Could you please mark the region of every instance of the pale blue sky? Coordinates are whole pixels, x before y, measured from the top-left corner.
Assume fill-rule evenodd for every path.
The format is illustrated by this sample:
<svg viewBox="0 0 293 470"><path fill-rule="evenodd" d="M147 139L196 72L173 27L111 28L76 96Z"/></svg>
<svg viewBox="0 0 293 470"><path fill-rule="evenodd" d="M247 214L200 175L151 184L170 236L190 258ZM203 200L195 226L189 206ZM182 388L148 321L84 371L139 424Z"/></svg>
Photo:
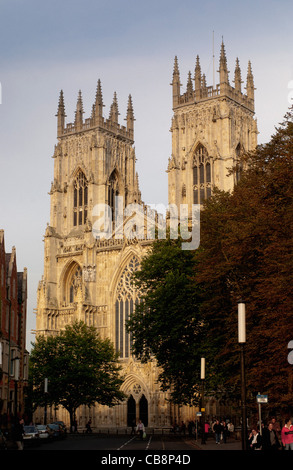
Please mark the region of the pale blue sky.
<svg viewBox="0 0 293 470"><path fill-rule="evenodd" d="M268 141L276 125L281 121L289 106L288 95L288 84L293 78L293 54L292 1L234 1L160 0L144 2L132 0L80 0L0 0L0 80L2 87L2 103L0 107L0 227L5 230L6 251L16 246L19 271L27 266L29 279L28 332L35 326L36 289L43 272L43 234L49 218L49 198L48 193L53 176L53 162L51 158L56 140L56 113L60 88L64 91L67 122L73 122L78 90L82 90L86 117L90 116L98 78L102 81L106 116L115 90L117 93L121 125L125 119L128 95L132 93L135 116L135 142L138 170L143 200L147 203L167 203L167 165L171 150L170 126L172 113L171 86L174 57L178 56L182 85L186 86L188 70L194 71L196 55L200 56L202 71L207 74L208 85L212 85L212 72L213 30L214 36L216 71L218 64L221 39L224 37L231 82L233 78L236 57L239 57L243 80L246 80L247 62L251 59L256 89L256 115L258 122L260 143ZM28 342L33 338L28 333Z"/></svg>

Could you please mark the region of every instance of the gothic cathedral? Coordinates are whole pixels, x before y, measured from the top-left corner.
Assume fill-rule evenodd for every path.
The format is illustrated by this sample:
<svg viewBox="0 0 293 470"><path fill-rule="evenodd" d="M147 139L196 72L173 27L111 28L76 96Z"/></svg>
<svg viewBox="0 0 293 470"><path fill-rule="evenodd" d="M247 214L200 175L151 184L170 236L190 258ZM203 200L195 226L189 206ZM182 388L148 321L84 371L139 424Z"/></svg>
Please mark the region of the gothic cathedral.
<svg viewBox="0 0 293 470"><path fill-rule="evenodd" d="M131 340L124 327L125 321L132 313L140 296L131 281L131 274L138 269L142 258L150 247L153 240L146 236L132 237L96 236L94 230L97 204L106 204L114 216L116 209L115 200L121 195L123 208L132 203L141 205L143 215L146 211L142 200L135 168L136 157L134 147L134 117L131 94L129 95L125 127L118 123L118 104L115 92L108 119L103 116L103 100L101 84L98 80L95 100L90 118L83 119L83 105L81 91L78 95L74 122L67 125L63 93L61 90L57 114L57 144L54 150L54 177L50 192L50 222L46 229L44 239L44 273L38 287L36 334L53 335L75 320L81 320L96 327L102 338L109 337L120 354L125 380L122 388L129 399L112 408L98 405L94 408L80 407L77 416L78 425L83 427L91 417L93 427L125 427L130 425L133 419L141 418L148 427L161 427L170 426L174 420L195 419L195 409L181 406L180 411L168 401L168 393L161 392L157 382L158 371L154 361L143 365L131 355ZM242 91L241 73L238 58L235 67L234 88L230 85L225 50L222 42L220 57L218 85L208 87L197 56L193 80L189 72L186 91L182 94L177 56L175 60L172 85L173 92L172 153L168 165L168 192L169 204L198 204L211 195L215 186L225 190L231 190L239 175L235 173L228 176L228 169L234 165L240 152L254 149L257 141L257 128L254 116L254 85L250 62L248 66L246 94ZM58 410L58 418L68 423L67 413L63 410ZM56 418L56 410L50 410L52 420Z"/></svg>

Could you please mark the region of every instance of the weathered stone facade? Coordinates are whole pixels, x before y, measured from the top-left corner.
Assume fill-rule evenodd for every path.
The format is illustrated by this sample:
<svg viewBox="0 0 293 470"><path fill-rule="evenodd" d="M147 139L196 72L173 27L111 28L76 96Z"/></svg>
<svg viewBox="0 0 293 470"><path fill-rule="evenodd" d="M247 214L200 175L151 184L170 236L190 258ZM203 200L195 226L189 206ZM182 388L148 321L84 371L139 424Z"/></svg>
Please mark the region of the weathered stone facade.
<svg viewBox="0 0 293 470"><path fill-rule="evenodd" d="M130 276L138 267L151 242L147 237L136 238L133 226L134 237L126 236L97 239L94 235L96 217L94 208L98 204L107 204L115 212L115 196L123 196L123 209L131 203L143 206L135 170L135 153L133 145L133 123L134 119L131 98L129 98L125 127L118 125L118 102L115 94L109 118L103 118L101 85L98 81L96 99L91 118L83 121L83 110L81 92L78 97L74 124L65 124L65 112L63 92L61 92L57 115L58 123L58 141L54 153L54 178L50 190L51 206L50 221L45 232L44 243L44 274L38 288L37 321L37 334L55 334L74 320L81 320L97 328L102 338L109 337L120 352L126 378L123 388L131 400L111 409L98 405L94 410L80 409L77 416L79 425L84 426L90 414L94 426L127 426L132 418L143 416L145 423L151 426L169 425L171 420L164 394L160 393L157 381L157 369L154 363L144 365L131 358L129 336L124 330L124 321L133 311L138 295L130 281ZM63 420L68 421L66 414L62 413Z"/></svg>
<svg viewBox="0 0 293 470"><path fill-rule="evenodd" d="M123 196L123 208L132 203L142 206L142 216L146 217L146 209L141 198L135 166L134 134L133 130L134 114L130 95L126 115L126 127L119 125L117 97L115 93L108 120L103 115L103 103L101 85L99 80L91 118L84 120L81 92L78 96L74 123L65 125L65 110L63 94L61 91L57 115L57 129L58 141L54 153L54 177L50 193L51 203L50 220L44 236L44 274L38 288L37 321L37 334L55 334L76 319L81 320L97 328L102 338L109 337L120 354L126 378L122 388L129 398L123 403L111 409L100 405L90 410L83 406L78 412L78 425L84 426L90 416L94 427L129 426L132 419L142 417L144 423L151 427L169 426L174 421L194 419L196 410L185 406L179 410L166 401L168 394L161 392L157 382L158 371L154 362L142 364L132 357L130 351L130 338L124 327L125 320L131 313L139 296L130 280L132 272L138 269L141 260L153 242L146 234L137 238L135 222L131 228L134 236L96 238L95 229L98 213L96 209L97 204L106 204L112 209L112 215L116 214L115 196ZM220 86L207 88L197 59L194 89L190 75L186 93L181 96L178 63L176 57L173 78L172 155L168 164L169 182L169 204L176 204L201 202L203 197L209 197L215 184L223 189L232 189L234 182L233 176L227 177L227 167L231 166L241 149L249 150L256 145L256 123L254 119L254 88L250 65L247 80L247 95L242 94L240 72L237 67L235 73L235 89L229 85L225 52L222 44L220 63ZM59 417L68 422L67 413L59 413ZM41 413L35 418L41 420ZM53 419L55 411L51 409Z"/></svg>
<svg viewBox="0 0 293 470"><path fill-rule="evenodd" d="M238 176L236 171L228 175L229 170L237 164L237 159L241 152L255 149L257 141L257 124L254 118L254 83L250 61L248 67L246 89L246 95L241 91L242 84L240 66L237 58L234 76L234 88L230 85L228 75L227 62L224 45L222 42L219 69L220 83L215 86L207 86L205 76L201 71L199 57L197 57L194 75L194 86L189 72L186 92L181 95L181 87L178 61L176 56L174 66L172 86L173 92L173 116L171 128L172 136L172 154L169 160L168 169L168 180L169 204L186 204L190 207L194 204L200 204L206 198L210 196L214 187L227 191L232 190Z"/></svg>

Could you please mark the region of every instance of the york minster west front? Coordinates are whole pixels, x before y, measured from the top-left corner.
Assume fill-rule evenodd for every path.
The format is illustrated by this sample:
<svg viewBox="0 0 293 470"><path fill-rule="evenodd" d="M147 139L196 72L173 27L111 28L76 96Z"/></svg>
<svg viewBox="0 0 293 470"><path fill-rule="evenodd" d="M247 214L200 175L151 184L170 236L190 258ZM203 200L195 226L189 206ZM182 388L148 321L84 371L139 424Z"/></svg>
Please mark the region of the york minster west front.
<svg viewBox="0 0 293 470"><path fill-rule="evenodd" d="M91 417L93 427L125 427L141 418L146 426L154 428L169 427L174 421L194 419L197 410L190 407L175 408L168 400L169 394L161 391L155 361L143 365L131 355L131 339L125 328L125 323L139 300L139 294L131 281L132 275L139 268L142 257L146 255L153 241L146 233L137 238L135 224L128 224L134 235L115 236L115 216L117 196L122 203L122 211L131 204L140 205L142 217L148 212L142 199L135 167L136 158L134 146L134 115L131 95L129 95L125 127L118 123L118 100L115 92L108 119L103 114L102 82L98 81L91 116L85 119L81 92L78 93L74 123L65 123L66 117L63 90L60 94L57 115L57 143L53 151L54 173L50 191L50 221L45 229L44 242L44 273L38 287L36 334L53 335L77 319L96 327L102 338L109 337L119 352L125 378L122 388L128 399L113 408L97 405L93 408L80 407L77 414L78 425L83 427ZM215 186L231 191L238 175L228 175L228 169L236 162L240 152L251 150L257 145L257 126L254 117L254 85L250 62L247 70L246 95L242 90L241 73L238 58L235 65L234 88L230 85L224 44L221 45L219 70L220 84L208 87L197 57L193 77L189 73L186 91L182 94L177 57L174 66L172 88L173 93L172 154L166 164L168 175L169 204L198 204L211 195ZM96 206L104 203L111 211L110 236L97 235L95 228L97 219ZM67 411L50 409L48 413L68 423ZM42 411L37 410L35 419L41 421Z"/></svg>

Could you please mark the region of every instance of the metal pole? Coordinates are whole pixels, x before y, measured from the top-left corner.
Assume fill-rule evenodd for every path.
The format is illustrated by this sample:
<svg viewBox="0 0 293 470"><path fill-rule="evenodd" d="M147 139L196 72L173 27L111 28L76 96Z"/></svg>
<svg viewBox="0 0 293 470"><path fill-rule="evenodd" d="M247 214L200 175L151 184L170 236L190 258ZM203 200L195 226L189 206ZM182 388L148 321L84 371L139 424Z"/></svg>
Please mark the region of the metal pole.
<svg viewBox="0 0 293 470"><path fill-rule="evenodd" d="M48 386L48 378L45 378L44 383L44 393L45 397L44 414L44 423L46 426L47 422L47 402Z"/></svg>
<svg viewBox="0 0 293 470"><path fill-rule="evenodd" d="M247 450L247 422L246 399L246 391L245 368L245 354L246 332L246 319L245 304L241 299L238 303L238 342L240 346L240 357L241 379L241 399L242 421L242 450Z"/></svg>
<svg viewBox="0 0 293 470"><path fill-rule="evenodd" d="M19 363L20 359L17 357L16 357L12 360L14 360L14 378L15 402L15 425L17 425L18 417L17 409L18 405L18 395L17 397L18 391L19 372Z"/></svg>
<svg viewBox="0 0 293 470"><path fill-rule="evenodd" d="M205 441L205 420L204 395L204 391L205 371L205 358L201 358L201 375L202 385L201 404L201 409L202 417L201 415L202 434L202 439L201 443L203 444L207 443Z"/></svg>
<svg viewBox="0 0 293 470"><path fill-rule="evenodd" d="M15 394L14 398L15 404L14 402L15 414L14 419L15 425L16 427L18 420L18 415L17 410L18 402L17 398L18 399L17 395L18 389L18 384L17 380L14 380L14 386Z"/></svg>
<svg viewBox="0 0 293 470"><path fill-rule="evenodd" d="M262 423L261 418L262 420L261 415L261 404L259 400L259 427L260 435L262 435ZM260 396L260 391L259 394Z"/></svg>
<svg viewBox="0 0 293 470"><path fill-rule="evenodd" d="M201 442L202 444L206 444L205 439L205 420L204 403L204 379L202 379L202 389L201 406L201 411L202 415L201 418L202 436L202 440Z"/></svg>
<svg viewBox="0 0 293 470"><path fill-rule="evenodd" d="M242 420L242 450L247 450L247 420L246 399L246 395L245 374L245 356L244 351L245 343L240 343L240 351L241 373L241 398Z"/></svg>

